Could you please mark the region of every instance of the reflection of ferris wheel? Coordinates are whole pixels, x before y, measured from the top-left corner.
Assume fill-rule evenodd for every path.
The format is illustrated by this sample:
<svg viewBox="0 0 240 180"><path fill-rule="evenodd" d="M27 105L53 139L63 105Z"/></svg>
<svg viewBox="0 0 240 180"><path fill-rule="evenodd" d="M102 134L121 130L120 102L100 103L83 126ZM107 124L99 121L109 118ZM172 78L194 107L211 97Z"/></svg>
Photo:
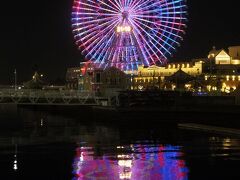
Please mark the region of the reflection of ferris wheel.
<svg viewBox="0 0 240 180"><path fill-rule="evenodd" d="M157 65L162 65L180 43L181 37L184 32L186 19L186 0L75 0L74 3L72 17L72 23L74 35L75 35L76 43L86 57L102 68L113 66L123 70L133 70L137 69L138 65L143 65L147 66L156 64Z"/></svg>

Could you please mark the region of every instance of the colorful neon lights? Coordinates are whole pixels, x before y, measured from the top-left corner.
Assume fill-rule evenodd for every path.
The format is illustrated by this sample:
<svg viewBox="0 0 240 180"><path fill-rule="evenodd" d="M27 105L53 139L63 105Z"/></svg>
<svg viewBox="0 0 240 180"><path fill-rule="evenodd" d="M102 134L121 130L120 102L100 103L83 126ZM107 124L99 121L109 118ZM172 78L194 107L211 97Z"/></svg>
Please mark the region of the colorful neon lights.
<svg viewBox="0 0 240 180"><path fill-rule="evenodd" d="M99 67L104 68L111 66L114 66L122 70L126 71L136 70L139 65L149 66L154 64L159 65L166 63L167 58L172 55L182 38L186 24L186 0L100 0L74 0L72 16L72 26L77 45L84 55Z"/></svg>
<svg viewBox="0 0 240 180"><path fill-rule="evenodd" d="M118 33L131 32L132 28L129 26L119 26L118 25L117 30Z"/></svg>
<svg viewBox="0 0 240 180"><path fill-rule="evenodd" d="M143 179L150 180L188 180L188 168L187 168L184 160L180 159L183 155L180 147L172 146L166 146L149 144L147 145L137 144L133 144L135 145L122 147L121 150L124 150L129 153L122 153L118 155L114 154L112 156L103 154L101 157L96 157L94 148L84 147L77 148L77 155L74 160L73 167L73 173L74 177L73 180L98 179L114 179L118 180L122 179L137 180Z"/></svg>

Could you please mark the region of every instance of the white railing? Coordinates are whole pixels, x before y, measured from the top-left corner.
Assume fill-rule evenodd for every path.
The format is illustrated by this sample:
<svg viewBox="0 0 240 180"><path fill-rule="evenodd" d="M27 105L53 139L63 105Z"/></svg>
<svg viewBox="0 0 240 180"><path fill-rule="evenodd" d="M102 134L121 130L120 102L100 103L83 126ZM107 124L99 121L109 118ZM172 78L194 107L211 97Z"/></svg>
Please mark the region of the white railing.
<svg viewBox="0 0 240 180"><path fill-rule="evenodd" d="M0 89L0 103L33 103L31 104L40 103L49 103L47 104L60 103L68 104L72 103L85 105L88 104L97 105L99 104L101 99L104 99L104 97L99 97L95 95L95 93L87 91L67 90L45 90L23 89L19 90L9 89Z"/></svg>

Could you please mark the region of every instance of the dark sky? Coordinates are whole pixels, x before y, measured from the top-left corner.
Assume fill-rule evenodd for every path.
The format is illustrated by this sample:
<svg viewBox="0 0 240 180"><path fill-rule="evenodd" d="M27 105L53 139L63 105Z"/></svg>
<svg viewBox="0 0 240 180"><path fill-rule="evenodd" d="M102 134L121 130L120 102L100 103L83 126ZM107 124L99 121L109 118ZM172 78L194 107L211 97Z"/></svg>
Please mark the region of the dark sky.
<svg viewBox="0 0 240 180"><path fill-rule="evenodd" d="M72 0L46 0L34 1L30 0L16 1L9 1L1 2L0 21L1 19L0 38L0 84L10 84L13 80L13 73L15 68L17 68L19 81L26 81L30 78L36 65L40 71L45 74L49 80L53 80L59 77L64 79L67 67L77 66L82 58L80 53L75 46L71 31L71 12ZM213 45L219 48L223 47L225 48L231 45L240 45L240 40L239 9L236 0L230 0L223 2L216 0L188 0L189 19L187 31L181 46L175 55L171 60L182 60L201 57L205 57Z"/></svg>

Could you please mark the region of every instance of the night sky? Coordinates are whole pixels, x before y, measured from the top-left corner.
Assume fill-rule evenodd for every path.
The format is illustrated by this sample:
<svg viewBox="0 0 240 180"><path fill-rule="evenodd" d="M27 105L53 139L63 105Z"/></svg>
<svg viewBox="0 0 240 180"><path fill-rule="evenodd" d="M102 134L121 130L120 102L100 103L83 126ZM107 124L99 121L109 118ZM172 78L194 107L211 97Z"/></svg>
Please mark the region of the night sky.
<svg viewBox="0 0 240 180"><path fill-rule="evenodd" d="M0 84L9 84L13 82L13 72L16 67L18 74L18 79L20 82L29 80L33 72L36 68L47 77L48 80L54 80L58 78L65 78L66 68L71 67L78 66L80 62L83 58L74 43L71 28L71 12L72 0L46 0L34 1L30 0L20 1L7 1L1 2L0 21L1 19L0 38ZM187 31L181 46L178 51L171 60L187 60L193 58L205 57L214 44L218 48L226 48L232 45L240 45L240 40L239 7L236 0L229 0L224 2L217 0L188 0L188 19L189 19Z"/></svg>

